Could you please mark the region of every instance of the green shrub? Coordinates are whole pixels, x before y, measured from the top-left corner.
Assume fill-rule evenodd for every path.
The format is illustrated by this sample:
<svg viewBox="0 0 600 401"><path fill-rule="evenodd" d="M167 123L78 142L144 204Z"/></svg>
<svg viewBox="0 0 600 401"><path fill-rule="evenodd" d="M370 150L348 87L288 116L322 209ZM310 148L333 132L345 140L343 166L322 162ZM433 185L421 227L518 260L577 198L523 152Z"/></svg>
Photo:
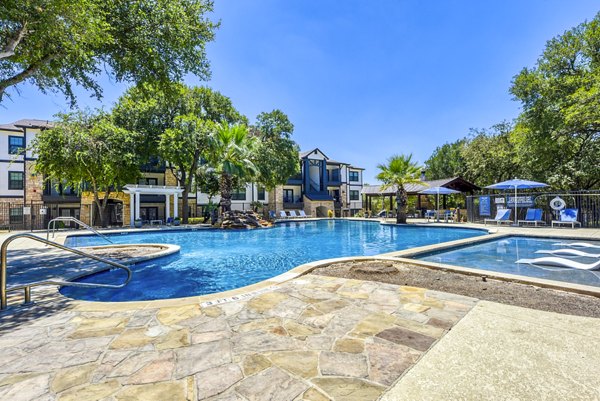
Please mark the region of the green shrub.
<svg viewBox="0 0 600 401"><path fill-rule="evenodd" d="M204 218L200 217L190 217L192 218L188 218L188 224L199 224L203 222L204 220Z"/></svg>

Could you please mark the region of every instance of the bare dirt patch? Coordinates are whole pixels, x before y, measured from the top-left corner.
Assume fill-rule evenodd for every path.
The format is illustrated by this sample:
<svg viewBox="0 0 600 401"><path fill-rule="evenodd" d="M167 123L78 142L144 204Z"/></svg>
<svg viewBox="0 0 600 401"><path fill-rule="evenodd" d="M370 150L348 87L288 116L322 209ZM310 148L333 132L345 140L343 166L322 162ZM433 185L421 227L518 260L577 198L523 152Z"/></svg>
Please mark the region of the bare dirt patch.
<svg viewBox="0 0 600 401"><path fill-rule="evenodd" d="M563 291L544 288L529 285L496 280L488 278L484 279L480 276L472 276L441 270L431 269L414 265L390 261L357 261L338 263L316 269L311 272L313 274L389 283L398 285L419 287L467 296L490 301L546 311L575 315L600 318L600 298Z"/></svg>

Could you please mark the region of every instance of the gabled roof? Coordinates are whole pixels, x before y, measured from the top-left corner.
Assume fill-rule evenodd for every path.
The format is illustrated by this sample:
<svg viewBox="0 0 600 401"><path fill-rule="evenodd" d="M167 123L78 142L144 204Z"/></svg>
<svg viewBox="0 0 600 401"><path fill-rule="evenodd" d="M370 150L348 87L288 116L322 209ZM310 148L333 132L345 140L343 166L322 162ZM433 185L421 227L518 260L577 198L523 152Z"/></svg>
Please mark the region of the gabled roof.
<svg viewBox="0 0 600 401"><path fill-rule="evenodd" d="M330 160L329 159L319 148L315 148L309 151L301 152L300 151L299 156L302 160L311 154L318 151L320 153L324 156L326 160Z"/></svg>
<svg viewBox="0 0 600 401"><path fill-rule="evenodd" d="M481 189L481 188L474 184L467 181L460 177L454 177L450 178L427 181L422 181L422 183L416 184L409 184L404 187L408 194L417 194L418 192L431 187L443 187L457 190L463 192L468 192ZM379 195L395 195L396 191L396 186L392 186L383 190L381 189L382 185L373 185L369 186L364 186L361 192L362 194Z"/></svg>

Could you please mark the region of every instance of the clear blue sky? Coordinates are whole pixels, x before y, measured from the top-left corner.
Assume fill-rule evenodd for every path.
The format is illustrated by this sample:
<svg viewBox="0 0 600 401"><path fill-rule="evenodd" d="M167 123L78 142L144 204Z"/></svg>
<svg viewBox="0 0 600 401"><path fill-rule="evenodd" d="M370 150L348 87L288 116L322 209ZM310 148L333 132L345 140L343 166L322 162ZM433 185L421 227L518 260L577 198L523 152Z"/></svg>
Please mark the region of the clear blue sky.
<svg viewBox="0 0 600 401"><path fill-rule="evenodd" d="M508 91L512 78L524 67L533 65L549 39L595 15L600 9L598 1L559 0L495 1L334 1L229 0L216 2L213 17L222 23L214 42L208 46L208 56L212 64L212 79L206 84L230 97L237 108L252 120L258 113L278 108L288 114L295 127L294 138L304 151L319 146L329 157L364 167L367 182L375 183L376 165L395 153L412 153L419 162L424 162L436 147L465 136L471 128L484 128L519 115L519 104L512 100ZM20 95L16 94L0 108L0 123L26 118L51 119L56 112L67 110L67 103L61 95L45 95L28 85L21 85ZM80 105L110 108L127 86L103 77L104 99L99 103L80 91ZM190 76L188 84L199 84L198 80Z"/></svg>

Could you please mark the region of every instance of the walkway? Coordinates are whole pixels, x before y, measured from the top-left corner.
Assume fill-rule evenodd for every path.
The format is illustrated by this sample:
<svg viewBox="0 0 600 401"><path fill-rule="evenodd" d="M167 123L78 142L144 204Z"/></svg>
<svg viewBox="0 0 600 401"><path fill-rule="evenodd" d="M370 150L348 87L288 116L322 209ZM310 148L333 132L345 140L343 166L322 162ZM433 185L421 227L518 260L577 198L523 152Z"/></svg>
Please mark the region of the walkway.
<svg viewBox="0 0 600 401"><path fill-rule="evenodd" d="M375 400L421 357L424 352L473 307L475 299L421 289L378 283L307 275L246 301L231 302L207 308L183 303L179 306L159 307L154 303L145 308L132 307L126 303L114 304L75 302L63 303L56 310L47 305L50 315L20 315L16 328L11 318L0 330L0 399L21 400L93 400L110 397L120 400L181 400L190 399L233 400Z"/></svg>

